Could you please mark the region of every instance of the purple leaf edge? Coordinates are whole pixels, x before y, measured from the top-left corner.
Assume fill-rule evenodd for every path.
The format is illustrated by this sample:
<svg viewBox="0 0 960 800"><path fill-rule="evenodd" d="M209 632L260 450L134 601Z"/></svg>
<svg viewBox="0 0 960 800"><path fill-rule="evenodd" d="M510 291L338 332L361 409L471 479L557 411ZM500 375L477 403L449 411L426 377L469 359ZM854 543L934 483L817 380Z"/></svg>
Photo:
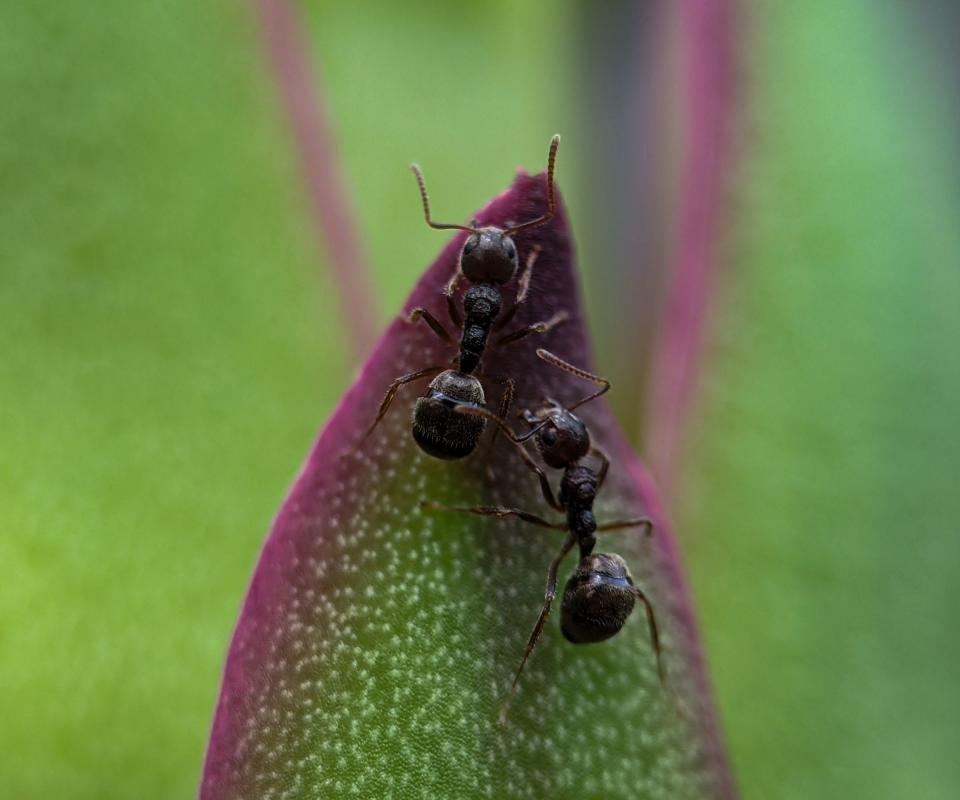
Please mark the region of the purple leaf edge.
<svg viewBox="0 0 960 800"><path fill-rule="evenodd" d="M352 446L373 417L389 377L450 355L424 327L413 328L400 316L388 328L320 434L275 519L259 557L230 644L204 764L201 797L220 797L236 759L245 706L265 661L265 635L276 628L275 617L297 576L292 569L308 546L332 548L330 537L312 536L303 525L321 488L335 482L344 464L330 465L341 450ZM623 487L630 496L638 497L658 528L654 543L662 582L671 586L679 645L697 696L696 722L703 743L703 770L710 775L711 797L734 798L736 794L714 709L697 634L695 618L680 564L679 553L660 504L653 479L633 453L604 399L583 408L594 440L603 442L617 467L609 482ZM564 345L543 344L566 359L590 370L592 362L583 320L566 217L562 207L553 223L517 236L517 248L524 254L534 242L544 246L536 271L530 299L516 316L517 325L540 319L546 310L565 307L572 318L557 332ZM520 171L511 188L492 200L477 216L481 223L504 224L537 216L545 204L544 175L529 176ZM450 276L466 233L454 235L411 293L406 308L422 305L443 318L440 290ZM538 374L545 366L532 355L535 346L514 347L499 363L512 365L511 375ZM547 371L530 395L518 390L518 407L533 403L548 390L562 396L571 376ZM415 363L404 363L399 342L405 342L405 353L416 350ZM396 434L385 420L383 437ZM404 417L400 410L390 411L394 422Z"/></svg>

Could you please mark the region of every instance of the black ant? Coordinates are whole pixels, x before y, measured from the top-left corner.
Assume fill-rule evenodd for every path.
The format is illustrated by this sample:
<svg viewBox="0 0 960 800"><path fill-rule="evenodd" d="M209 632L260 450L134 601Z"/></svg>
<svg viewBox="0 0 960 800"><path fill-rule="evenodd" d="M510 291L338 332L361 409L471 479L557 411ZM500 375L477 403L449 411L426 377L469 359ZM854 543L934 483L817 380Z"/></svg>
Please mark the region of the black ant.
<svg viewBox="0 0 960 800"><path fill-rule="evenodd" d="M646 535L652 534L653 524L649 518L622 520L598 525L593 512L593 503L608 474L609 458L601 449L592 445L587 427L572 411L607 392L610 387L609 381L573 366L546 350L537 349L538 357L572 374L597 384L601 389L567 407L549 398L537 412L526 411L521 415L532 428L519 437L505 423L487 410L466 405L457 406L456 411L465 416L479 416L491 419L517 447L526 465L538 476L543 496L551 507L566 514L566 523L556 524L521 509L496 506L451 507L427 501L420 503L425 508L460 511L503 518L514 517L541 527L567 531L567 538L549 567L544 604L529 639L510 691L502 707L499 723L503 725L526 663L541 635L557 591L557 574L561 562L575 545L579 546L579 563L565 585L561 609L561 632L572 643L595 643L609 639L622 629L638 598L644 605L661 683L664 678L658 629L652 603L635 584L626 563L618 554L593 553L596 542L595 534L634 527L644 527ZM524 443L532 438L547 466L563 470L559 494L555 496L545 472L527 452ZM584 461L590 455L600 462L596 470Z"/></svg>
<svg viewBox="0 0 960 800"><path fill-rule="evenodd" d="M479 367L490 333L502 328L511 321L528 294L532 269L540 250L537 246L531 250L518 284L518 291L512 306L501 316L503 301L499 288L513 278L518 268L518 252L512 237L518 232L546 224L554 218L556 211L553 176L560 136L555 135L550 142L547 169L547 212L541 216L517 225L480 227L476 219L469 225L437 223L431 219L428 194L422 173L416 163L411 167L419 186L426 222L431 228L464 230L470 233L461 250L456 271L443 290L451 323L461 330L456 369L433 366L401 376L390 384L373 422L363 437L368 437L383 418L401 386L424 377L435 375L424 395L417 400L413 417L413 436L418 445L430 455L444 459L458 459L469 455L475 448L486 426L486 418L455 413L457 407L486 408L482 384L473 374ZM567 314L561 311L548 320L528 325L496 339L491 345L498 346L514 342L534 333L544 333L567 319ZM455 342L442 323L424 307L412 309L409 320L412 324L422 319L440 339L452 346ZM513 397L513 381L509 378L495 378L506 386L501 402L501 417L506 415ZM463 296L463 317L453 296L462 277L471 284Z"/></svg>

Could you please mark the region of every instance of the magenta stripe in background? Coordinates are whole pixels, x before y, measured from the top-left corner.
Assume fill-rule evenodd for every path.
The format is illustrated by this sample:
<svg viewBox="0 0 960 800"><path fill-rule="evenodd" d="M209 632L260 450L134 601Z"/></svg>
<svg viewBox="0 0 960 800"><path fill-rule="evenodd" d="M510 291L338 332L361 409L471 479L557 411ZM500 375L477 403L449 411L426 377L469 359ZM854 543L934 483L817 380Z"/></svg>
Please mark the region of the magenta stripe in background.
<svg viewBox="0 0 960 800"><path fill-rule="evenodd" d="M701 348L710 312L710 299L717 263L715 247L722 194L722 182L730 157L728 126L734 91L734 0L683 0L679 6L679 19L683 97L683 129L685 133L678 228L674 260L669 276L666 300L655 353L647 440L649 460L668 506L671 500L683 424L697 381Z"/></svg>
<svg viewBox="0 0 960 800"><path fill-rule="evenodd" d="M332 279L340 295L341 313L356 359L364 359L372 348L378 327L373 305L369 273L343 186L332 134L308 52L296 10L291 0L255 0L264 44L279 91L283 108L295 140L304 182L311 206L312 221L325 248Z"/></svg>

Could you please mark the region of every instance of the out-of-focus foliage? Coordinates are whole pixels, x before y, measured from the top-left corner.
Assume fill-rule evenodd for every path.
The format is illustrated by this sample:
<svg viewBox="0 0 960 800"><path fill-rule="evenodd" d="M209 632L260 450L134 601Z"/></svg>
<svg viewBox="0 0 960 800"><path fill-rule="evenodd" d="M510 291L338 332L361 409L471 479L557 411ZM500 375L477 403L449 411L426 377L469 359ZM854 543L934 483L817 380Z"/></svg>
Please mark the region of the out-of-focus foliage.
<svg viewBox="0 0 960 800"><path fill-rule="evenodd" d="M310 441L352 373L331 282L317 258L292 151L250 4L224 1L78 4L33 0L0 8L0 168L5 202L0 221L0 498L0 785L9 797L112 798L189 796L195 789L224 653L243 589L270 520ZM707 376L674 499L734 760L745 797L946 796L957 783L954 606L957 430L958 170L941 91L909 69L928 47L919 14L908 27L891 4L770 3L738 3L743 120ZM457 221L505 184L516 164L539 170L549 134L567 133L558 169L579 242L595 240L581 197L603 198L572 156L592 149L568 136L628 115L604 112L572 91L598 52L580 52L582 20L537 4L379 4L305 3L314 57L378 289L375 303L383 318L395 311L442 235L423 227L407 163L422 162L439 216ZM616 267L587 253L581 260L588 295L608 299ZM619 341L604 323L625 317L621 309L591 319L604 341ZM599 354L616 372L630 351L620 345ZM665 59L680 59L664 38Z"/></svg>
<svg viewBox="0 0 960 800"><path fill-rule="evenodd" d="M571 35L564 12L506 0L469 6L437 2L418 5L377 0L373 3L317 3L304 15L337 138L378 290L377 305L384 316L395 314L423 265L438 247L441 235L423 225L416 186L408 166L414 160L423 167L437 220L462 222L484 201L503 189L519 164L531 171L541 171L550 135L565 130L577 111L568 104L572 54L563 45ZM575 141L565 141L558 163L558 182L568 186L577 149Z"/></svg>
<svg viewBox="0 0 960 800"><path fill-rule="evenodd" d="M696 593L732 754L746 798L949 798L960 784L960 683L956 680L960 646L952 611L960 604L957 467L960 450L960 238L956 156L920 75L891 64L891 48L910 46L897 19L834 4L755 4L746 89L747 150L735 189L724 259L728 277L721 294L699 415L687 438L687 476L676 499L680 529L686 532Z"/></svg>
<svg viewBox="0 0 960 800"><path fill-rule="evenodd" d="M5 3L0 16L0 78L4 103L0 148L4 209L0 217L0 507L0 564L0 784L6 797L185 797L195 791L222 658L244 584L268 522L325 409L335 401L347 374L326 278L314 269L295 171L261 66L250 14L235 3Z"/></svg>

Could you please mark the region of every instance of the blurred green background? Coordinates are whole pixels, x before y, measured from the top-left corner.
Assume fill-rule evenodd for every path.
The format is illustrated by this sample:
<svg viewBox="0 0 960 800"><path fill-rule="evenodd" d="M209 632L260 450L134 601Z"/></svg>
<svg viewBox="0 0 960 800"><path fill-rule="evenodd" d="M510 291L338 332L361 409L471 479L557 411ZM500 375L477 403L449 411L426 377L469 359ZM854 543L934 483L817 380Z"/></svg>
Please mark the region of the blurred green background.
<svg viewBox="0 0 960 800"><path fill-rule="evenodd" d="M445 238L423 225L408 162L423 164L438 218L460 220L506 186L516 165L539 171L551 133L564 133L557 175L570 208L601 369L616 381L615 405L641 449L654 336L678 236L677 210L684 156L684 30L720 8L731 15L736 89L724 112L731 134L713 254L715 274L701 379L687 420L672 500L738 783L745 798L954 797L960 784L957 606L960 428L960 252L955 61L941 29L955 18L946 3L690 2L678 3L301 4L298 9L375 291L370 302L385 323ZM298 156L265 52L257 3L205 2L65 4L38 0L0 7L0 172L5 200L0 222L0 564L0 794L20 798L182 797L194 794L226 645L259 544L307 448L357 367L332 272L310 221Z"/></svg>

